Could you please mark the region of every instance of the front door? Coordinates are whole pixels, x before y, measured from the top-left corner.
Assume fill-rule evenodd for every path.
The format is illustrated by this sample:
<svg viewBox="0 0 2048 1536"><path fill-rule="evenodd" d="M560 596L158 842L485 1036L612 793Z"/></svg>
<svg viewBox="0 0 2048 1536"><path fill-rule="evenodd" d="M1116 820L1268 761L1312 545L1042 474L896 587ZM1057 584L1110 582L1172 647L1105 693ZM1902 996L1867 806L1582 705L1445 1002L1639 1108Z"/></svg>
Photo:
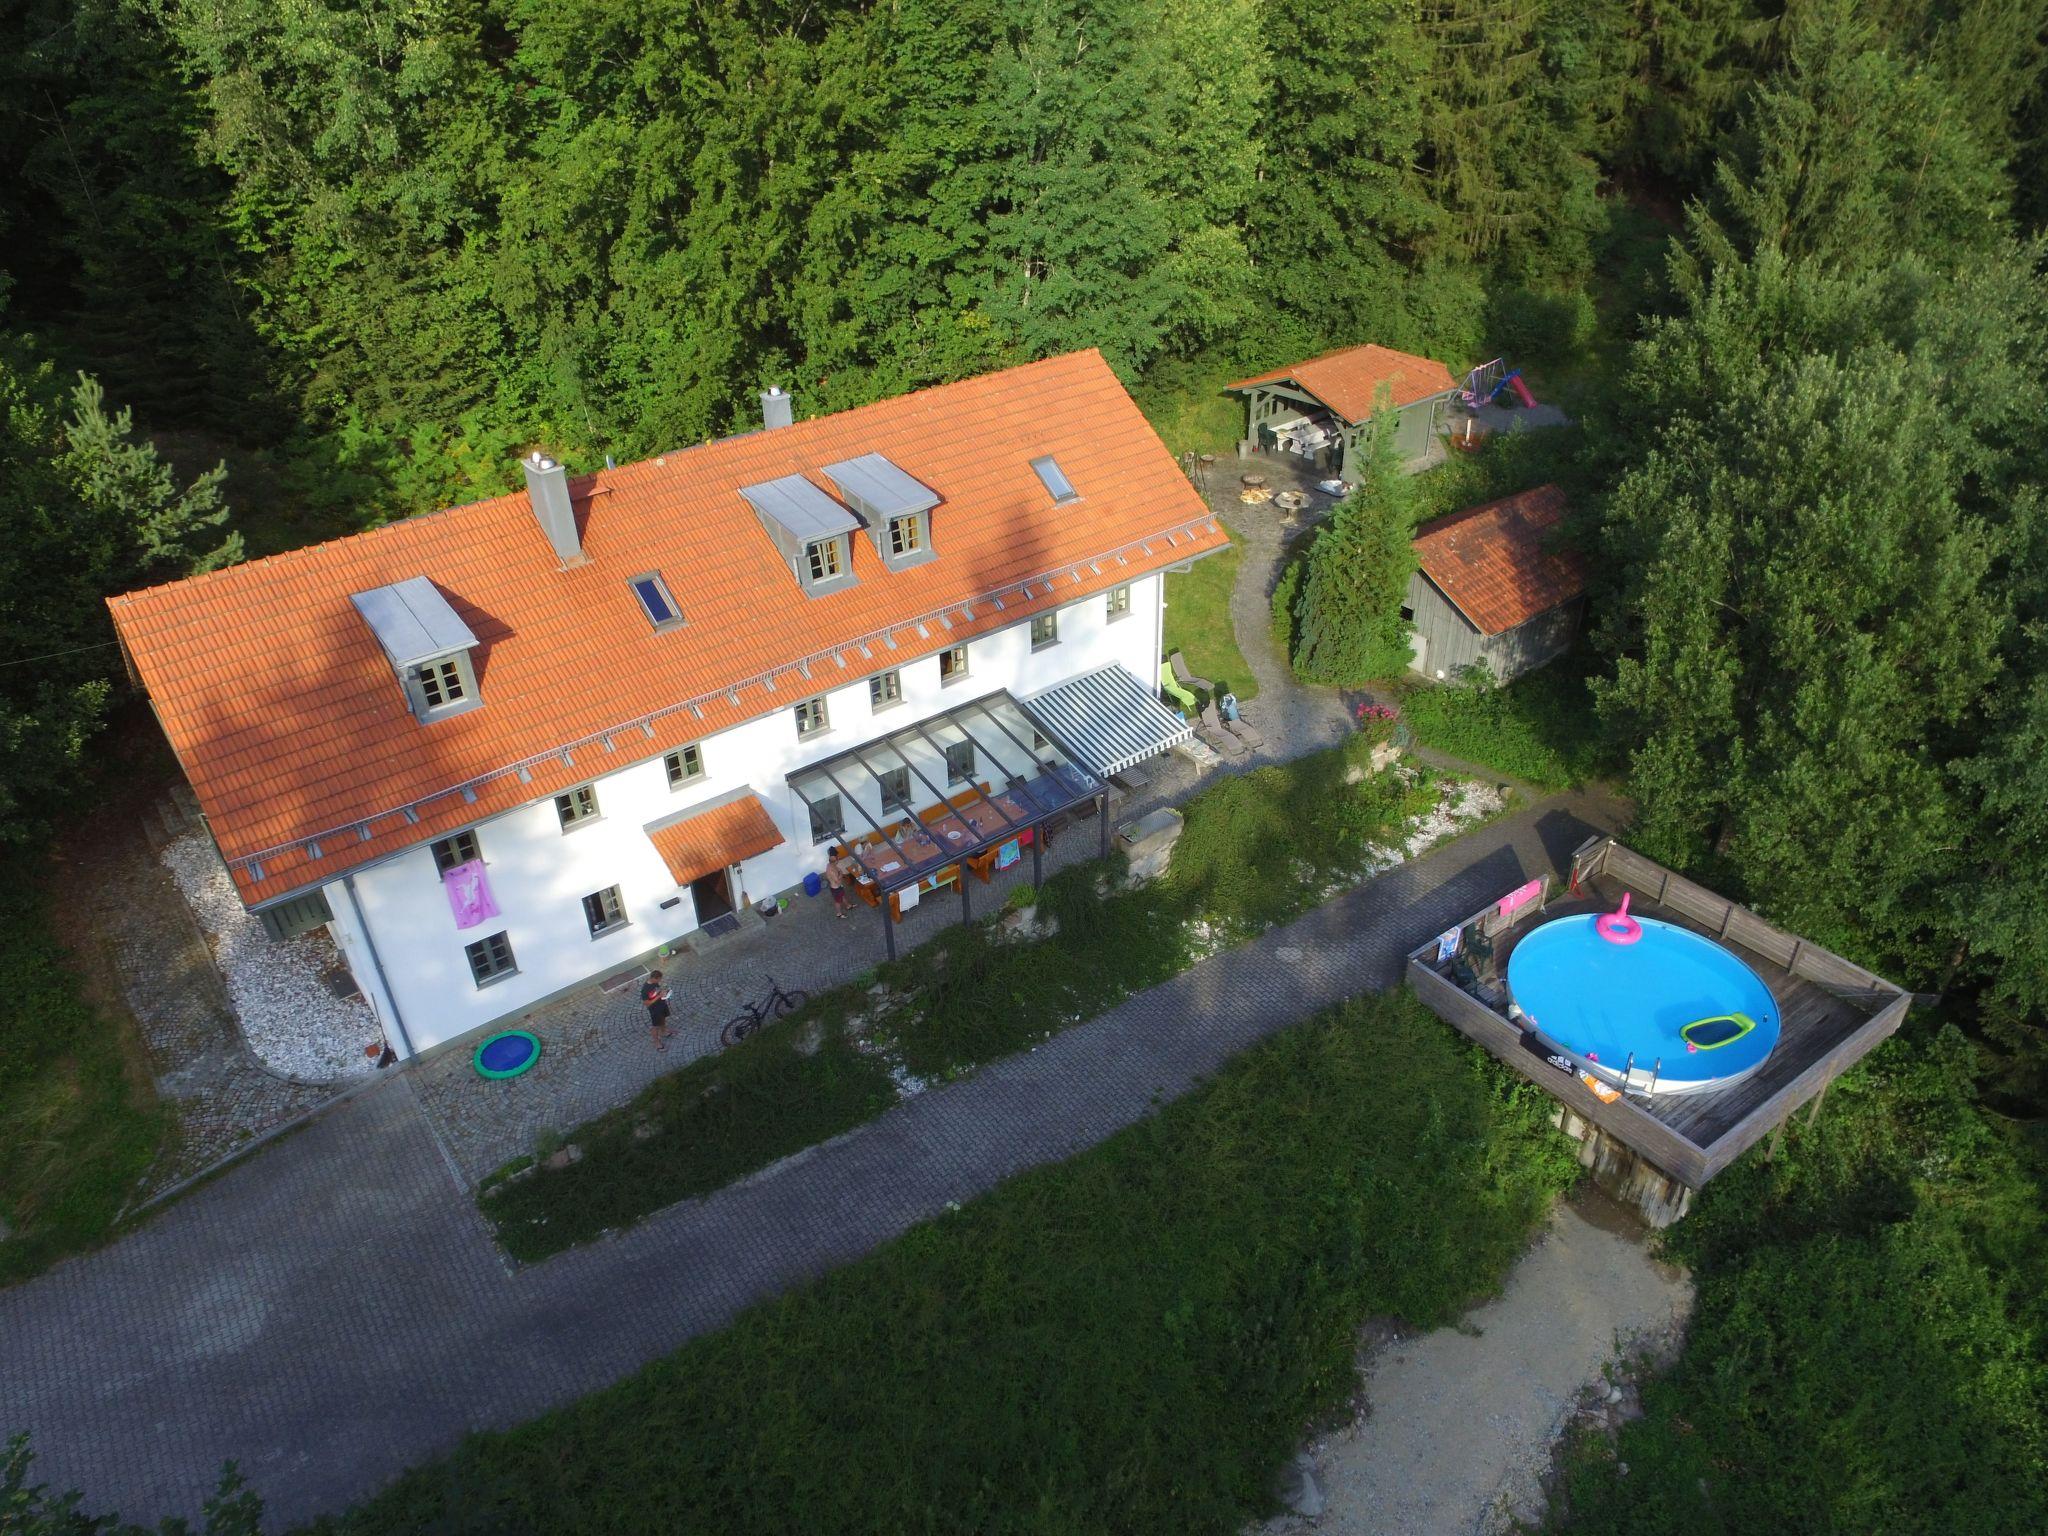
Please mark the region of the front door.
<svg viewBox="0 0 2048 1536"><path fill-rule="evenodd" d="M699 927L733 911L728 871L721 868L692 882L690 888Z"/></svg>

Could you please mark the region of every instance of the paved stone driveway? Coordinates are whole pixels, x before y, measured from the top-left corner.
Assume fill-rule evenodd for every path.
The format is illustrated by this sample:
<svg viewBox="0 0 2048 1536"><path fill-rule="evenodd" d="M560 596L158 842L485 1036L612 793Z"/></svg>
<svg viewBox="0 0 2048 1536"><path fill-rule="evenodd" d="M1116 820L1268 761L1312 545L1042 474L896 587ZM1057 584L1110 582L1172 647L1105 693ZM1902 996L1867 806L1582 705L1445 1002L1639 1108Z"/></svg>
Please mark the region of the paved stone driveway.
<svg viewBox="0 0 2048 1536"><path fill-rule="evenodd" d="M135 1519L196 1512L224 1458L238 1459L281 1526L373 1492L409 1465L449 1451L466 1431L508 1426L609 1383L758 1301L845 1262L1024 1169L1075 1154L1178 1096L1248 1045L1346 996L1396 983L1403 951L1543 868L1554 869L1612 813L1604 802L1558 797L1469 835L1023 1053L911 1100L849 1134L704 1199L681 1204L618 1237L513 1273L500 1261L471 1202L447 1173L410 1079L394 1077L339 1105L259 1158L198 1189L139 1232L0 1295L0 1427L33 1433L40 1477Z"/></svg>

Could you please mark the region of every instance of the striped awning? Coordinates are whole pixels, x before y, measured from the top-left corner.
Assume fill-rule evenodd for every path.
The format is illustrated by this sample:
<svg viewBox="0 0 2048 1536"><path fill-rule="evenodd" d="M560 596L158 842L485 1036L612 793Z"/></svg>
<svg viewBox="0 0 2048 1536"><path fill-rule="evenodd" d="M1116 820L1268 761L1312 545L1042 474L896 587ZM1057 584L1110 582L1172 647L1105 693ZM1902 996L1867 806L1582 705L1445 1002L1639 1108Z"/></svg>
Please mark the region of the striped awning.
<svg viewBox="0 0 2048 1536"><path fill-rule="evenodd" d="M645 831L679 886L764 852L786 841L761 801L751 790L740 789L646 826Z"/></svg>
<svg viewBox="0 0 2048 1536"><path fill-rule="evenodd" d="M1119 664L1109 664L1018 702L1046 733L1089 768L1105 776L1123 771L1192 738L1192 726L1158 700L1155 694Z"/></svg>

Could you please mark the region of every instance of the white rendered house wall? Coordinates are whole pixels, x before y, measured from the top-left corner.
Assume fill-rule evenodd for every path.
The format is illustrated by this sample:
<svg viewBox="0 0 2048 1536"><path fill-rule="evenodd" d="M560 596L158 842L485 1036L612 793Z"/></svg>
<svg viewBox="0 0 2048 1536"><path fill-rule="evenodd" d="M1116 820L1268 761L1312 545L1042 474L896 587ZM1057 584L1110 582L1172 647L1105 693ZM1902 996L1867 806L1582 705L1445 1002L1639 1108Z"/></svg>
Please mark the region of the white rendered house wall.
<svg viewBox="0 0 2048 1536"><path fill-rule="evenodd" d="M1156 673L1162 576L1133 579L1128 613L1111 620L1103 593L1058 610L1058 642L1034 651L1027 621L970 642L967 676L942 684L936 654L898 662L902 698L878 711L870 707L869 676L890 669L891 653L877 646L865 672L835 673L846 681L826 689L828 729L799 741L793 710L807 696L788 680L779 685L785 707L701 739L703 774L671 790L662 756L613 767L617 757L578 754L596 789L598 816L564 830L552 796L474 825L499 917L458 931L427 842L353 875L353 898L340 880L325 887L334 916L332 931L396 1051L420 1051L510 1016L564 989L623 969L698 926L690 891L678 886L644 831L647 824L743 787L758 794L786 841L738 867L732 894L756 900L791 888L824 864L824 844L813 843L809 810L786 782L801 767L998 689L1023 697L1110 662L1121 664L1148 686ZM481 986L473 979L464 946L499 931L507 936L516 971ZM614 886L619 889L627 922L593 939L581 898ZM936 785L946 787L945 763L936 753L920 765ZM979 781L1028 766L1021 762L977 765ZM849 806L844 815L848 836L867 825ZM922 809L934 796L914 782L911 803ZM885 818L878 797L866 809L880 821Z"/></svg>

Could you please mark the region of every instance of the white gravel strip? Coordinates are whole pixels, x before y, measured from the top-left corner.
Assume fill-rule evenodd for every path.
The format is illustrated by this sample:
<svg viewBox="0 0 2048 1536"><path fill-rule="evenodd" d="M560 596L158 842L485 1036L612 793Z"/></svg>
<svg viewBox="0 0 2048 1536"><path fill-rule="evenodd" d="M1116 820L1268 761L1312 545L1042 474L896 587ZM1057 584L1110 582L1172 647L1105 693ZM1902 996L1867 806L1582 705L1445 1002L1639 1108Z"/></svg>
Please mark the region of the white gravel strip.
<svg viewBox="0 0 2048 1536"><path fill-rule="evenodd" d="M382 1037L375 1017L361 997L344 1000L333 995L321 974L340 959L324 930L277 942L243 906L210 838L203 831L190 833L170 844L161 854L210 944L247 1045L271 1070L314 1082L366 1075L376 1068L364 1048Z"/></svg>

